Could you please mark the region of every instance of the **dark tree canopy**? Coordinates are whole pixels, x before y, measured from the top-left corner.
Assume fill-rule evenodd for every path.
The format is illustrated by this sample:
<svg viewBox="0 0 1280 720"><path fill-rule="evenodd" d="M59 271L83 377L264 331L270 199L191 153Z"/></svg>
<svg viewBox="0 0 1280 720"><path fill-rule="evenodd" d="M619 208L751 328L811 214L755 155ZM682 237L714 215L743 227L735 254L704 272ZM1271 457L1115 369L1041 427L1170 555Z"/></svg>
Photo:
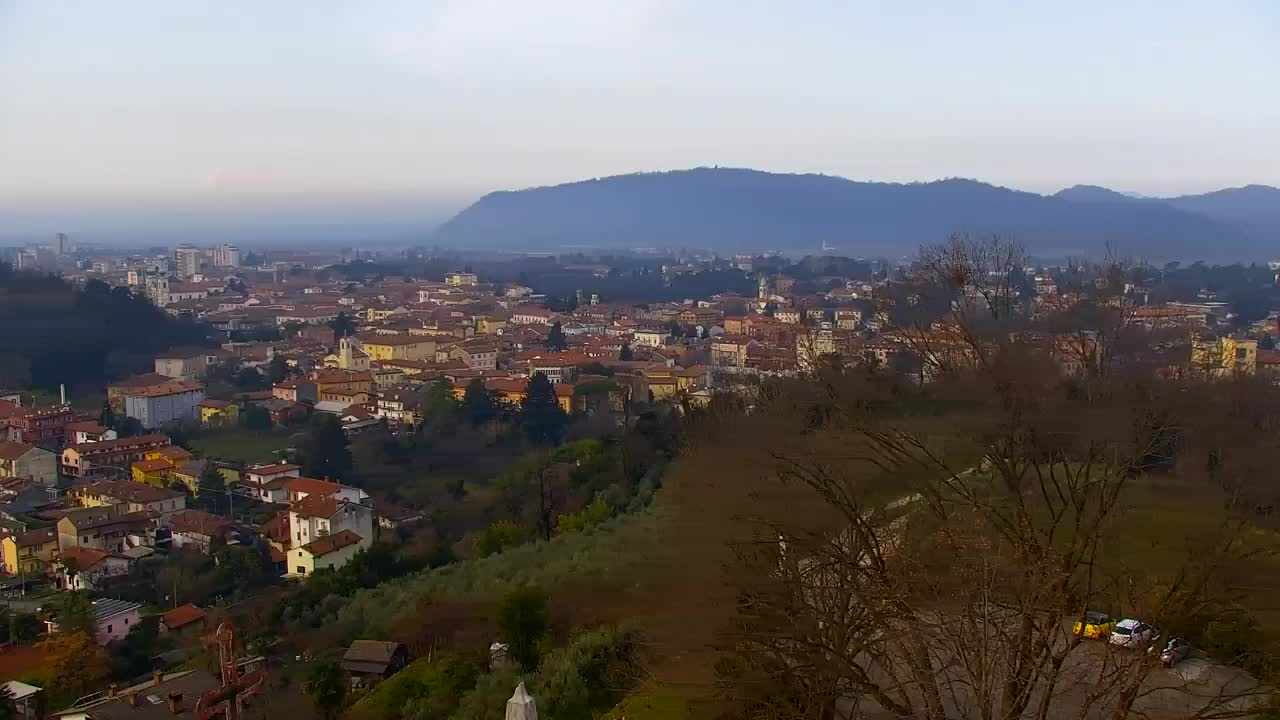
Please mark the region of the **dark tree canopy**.
<svg viewBox="0 0 1280 720"><path fill-rule="evenodd" d="M567 349L568 345L567 339L563 331L561 323L557 321L553 323L547 337L546 345L550 351L561 352Z"/></svg>
<svg viewBox="0 0 1280 720"><path fill-rule="evenodd" d="M486 424L497 418L499 409L496 400L485 386L484 381L476 377L467 384L461 406L461 412L463 420L475 428Z"/></svg>
<svg viewBox="0 0 1280 720"><path fill-rule="evenodd" d="M553 445L558 443L562 436L568 420L567 415L558 403L554 387L544 374L539 372L534 374L528 383L526 395L523 404L523 426L526 437L533 443L539 445Z"/></svg>
<svg viewBox="0 0 1280 720"><path fill-rule="evenodd" d="M54 390L62 383L69 385L99 385L129 373L146 370L154 353L179 345L203 344L206 337L203 327L175 320L144 298L131 293L127 287L112 287L99 280L89 280L79 289L56 277L27 272L13 272L9 265L0 263L0 326L3 330L4 345L0 350L0 386L21 388L28 385Z"/></svg>
<svg viewBox="0 0 1280 720"><path fill-rule="evenodd" d="M305 437L301 450L303 470L306 476L339 481L346 479L351 475L353 465L347 437L338 418L330 414L317 414Z"/></svg>

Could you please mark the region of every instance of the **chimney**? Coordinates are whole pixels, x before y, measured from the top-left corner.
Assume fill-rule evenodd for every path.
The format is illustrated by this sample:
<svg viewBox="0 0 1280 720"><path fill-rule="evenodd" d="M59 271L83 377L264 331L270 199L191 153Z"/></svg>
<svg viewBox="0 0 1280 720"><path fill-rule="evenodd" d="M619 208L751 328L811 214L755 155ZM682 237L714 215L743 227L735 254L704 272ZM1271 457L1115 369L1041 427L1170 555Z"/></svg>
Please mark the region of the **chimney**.
<svg viewBox="0 0 1280 720"><path fill-rule="evenodd" d="M174 715L179 715L182 711L182 701L183 697L182 693L169 693L167 697L169 711Z"/></svg>
<svg viewBox="0 0 1280 720"><path fill-rule="evenodd" d="M117 685L114 683L110 683L107 688L107 697L112 698L116 697L118 689Z"/></svg>
<svg viewBox="0 0 1280 720"><path fill-rule="evenodd" d="M153 684L157 685L163 682L164 676L163 672L159 670L154 670L152 673L152 680Z"/></svg>
<svg viewBox="0 0 1280 720"><path fill-rule="evenodd" d="M63 407L67 405L66 397L65 384L60 384L60 403Z"/></svg>
<svg viewBox="0 0 1280 720"><path fill-rule="evenodd" d="M126 701L130 706L137 707L139 698L139 691L134 691L126 694Z"/></svg>

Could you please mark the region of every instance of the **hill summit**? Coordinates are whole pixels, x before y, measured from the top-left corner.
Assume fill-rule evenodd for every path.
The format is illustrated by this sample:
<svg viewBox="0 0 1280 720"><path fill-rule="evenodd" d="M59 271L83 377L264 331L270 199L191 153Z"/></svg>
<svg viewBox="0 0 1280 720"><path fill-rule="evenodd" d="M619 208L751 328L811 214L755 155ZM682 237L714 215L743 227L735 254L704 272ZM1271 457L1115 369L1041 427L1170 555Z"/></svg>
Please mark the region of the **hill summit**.
<svg viewBox="0 0 1280 720"><path fill-rule="evenodd" d="M1000 232L1016 237L1037 253L1045 255L1099 254L1108 243L1126 253L1153 259L1245 259L1266 257L1268 240L1280 239L1256 223L1247 226L1169 201L1138 199L1103 188L1079 186L1050 197L960 178L918 183L859 182L828 175L770 173L748 169L698 168L686 170L621 175L544 187L489 193L442 225L433 241L452 246L558 251L578 247L609 248L687 247L732 251L740 250L810 252L833 246L846 254L902 256L957 231Z"/></svg>

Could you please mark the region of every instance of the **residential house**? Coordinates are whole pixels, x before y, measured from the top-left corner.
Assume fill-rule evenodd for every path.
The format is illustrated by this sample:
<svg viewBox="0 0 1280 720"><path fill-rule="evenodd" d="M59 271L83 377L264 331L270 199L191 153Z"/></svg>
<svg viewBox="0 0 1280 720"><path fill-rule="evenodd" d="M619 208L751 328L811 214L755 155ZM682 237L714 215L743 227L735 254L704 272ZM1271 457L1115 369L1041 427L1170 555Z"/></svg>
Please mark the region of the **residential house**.
<svg viewBox="0 0 1280 720"><path fill-rule="evenodd" d="M56 486L58 479L58 457L56 453L39 447L23 443L0 439L0 479L15 478L28 478L48 487Z"/></svg>
<svg viewBox="0 0 1280 720"><path fill-rule="evenodd" d="M203 633L207 626L207 614L204 610L193 604L188 603L167 611L160 616L159 627L162 633L177 635L190 635L196 638Z"/></svg>
<svg viewBox="0 0 1280 720"><path fill-rule="evenodd" d="M746 367L749 347L760 344L753 339L743 335L726 334L712 339L710 350L710 361L712 365L734 367Z"/></svg>
<svg viewBox="0 0 1280 720"><path fill-rule="evenodd" d="M542 307L529 306L526 306L515 309L512 313L511 318L511 324L537 324L550 325L555 317L554 313Z"/></svg>
<svg viewBox="0 0 1280 720"><path fill-rule="evenodd" d="M124 395L147 387L166 384L172 382L174 378L154 372L134 376L107 386L107 396L109 405L115 413L124 413Z"/></svg>
<svg viewBox="0 0 1280 720"><path fill-rule="evenodd" d="M408 655L405 646L396 642L365 640L355 640L350 645L342 658L341 667L350 677L352 687L363 688L370 687L386 679L404 667L408 661Z"/></svg>
<svg viewBox="0 0 1280 720"><path fill-rule="evenodd" d="M636 329L632 335L632 344L636 346L661 347L669 342L670 334L666 329Z"/></svg>
<svg viewBox="0 0 1280 720"><path fill-rule="evenodd" d="M206 399L199 404L200 421L202 425L235 425L239 416L239 405L223 400Z"/></svg>
<svg viewBox="0 0 1280 720"><path fill-rule="evenodd" d="M351 560L365 545L361 536L349 530L342 530L334 534L322 537L309 543L297 547L289 551L287 575L300 576L308 576L321 569L335 569L341 567Z"/></svg>
<svg viewBox="0 0 1280 720"><path fill-rule="evenodd" d="M267 502L272 502L272 496L267 487L275 481L290 477L300 477L300 466L291 464L277 463L266 465L255 465L247 467L244 472L243 477L236 487L237 492ZM287 498L286 494L281 498Z"/></svg>
<svg viewBox="0 0 1280 720"><path fill-rule="evenodd" d="M309 381L315 385L316 396L310 399L315 400L325 393L334 391L357 392L363 392L372 395L375 391L375 385L372 373L368 371L350 371L338 369L315 369L309 375ZM295 396L294 400L303 399Z"/></svg>
<svg viewBox="0 0 1280 720"><path fill-rule="evenodd" d="M7 694L13 704L14 720L39 720L43 717L42 708L45 702L40 694L44 689L15 680L10 680L0 684L1 692Z"/></svg>
<svg viewBox="0 0 1280 720"><path fill-rule="evenodd" d="M528 366L528 374L530 378L537 373L541 373L553 383L571 383L575 381L580 366L592 363L596 361L583 353L573 352L536 354L524 359Z"/></svg>
<svg viewBox="0 0 1280 720"><path fill-rule="evenodd" d="M71 708L54 713L49 716L52 720L200 720L207 716L203 711L197 715L196 706L198 701L221 686L219 678L203 670L185 670L168 673L157 671L145 682L90 696Z"/></svg>
<svg viewBox="0 0 1280 720"><path fill-rule="evenodd" d="M168 487L171 483L170 474L174 467L173 462L166 458L155 458L148 460L141 460L130 465L131 480L135 483L142 484L158 488Z"/></svg>
<svg viewBox="0 0 1280 720"><path fill-rule="evenodd" d="M496 341L488 338L475 338L456 344L450 358L462 360L467 367L480 370L493 370L497 368L498 345Z"/></svg>
<svg viewBox="0 0 1280 720"><path fill-rule="evenodd" d="M69 424L79 419L77 413L66 406L61 405L39 408L18 408L6 418L8 440L53 450L59 450L66 446L68 435L66 428Z"/></svg>
<svg viewBox="0 0 1280 720"><path fill-rule="evenodd" d="M128 558L92 548L82 547L71 547L61 551L53 566L52 571L54 584L60 589L66 591L91 591L102 590L110 578L123 576L128 574L132 563Z"/></svg>
<svg viewBox="0 0 1280 720"><path fill-rule="evenodd" d="M173 540L173 546L177 548L194 547L207 553L214 539L226 540L233 530L233 523L226 518L199 510L189 509L173 515L169 522Z"/></svg>
<svg viewBox="0 0 1280 720"><path fill-rule="evenodd" d="M124 504L111 506L79 509L67 512L57 523L58 543L61 552L73 547L86 547L120 554L134 545L147 544L147 539L154 536L152 531L156 524L155 519L150 512L129 512Z"/></svg>
<svg viewBox="0 0 1280 720"><path fill-rule="evenodd" d="M146 428L155 428L171 424L189 421L194 422L201 419L200 405L205 399L205 392L202 386L194 382L186 380L176 380L166 384L153 386L124 393L124 410L126 415L136 419Z"/></svg>
<svg viewBox="0 0 1280 720"><path fill-rule="evenodd" d="M350 531L355 534L360 547L368 547L374 539L373 511L370 507L344 499L336 495L309 495L290 504L290 543L295 547L303 546L317 539L335 535L344 530Z"/></svg>
<svg viewBox="0 0 1280 720"><path fill-rule="evenodd" d="M375 417L386 420L391 423L413 427L419 424L421 420L420 408L421 404L420 388L414 386L391 387L380 393L376 403Z"/></svg>
<svg viewBox="0 0 1280 720"><path fill-rule="evenodd" d="M193 380L203 377L209 366L216 362L216 356L207 349L198 348L172 350L158 355L154 358L155 373L170 378Z"/></svg>
<svg viewBox="0 0 1280 720"><path fill-rule="evenodd" d="M67 425L65 429L68 434L68 443L73 444L86 443L117 439L118 435L115 430L104 427L94 421L77 421Z"/></svg>
<svg viewBox="0 0 1280 720"><path fill-rule="evenodd" d="M408 508L383 500L371 500L378 526L381 529L391 530L422 521L425 516L422 511Z"/></svg>
<svg viewBox="0 0 1280 720"><path fill-rule="evenodd" d="M62 451L62 474L75 480L86 480L110 475L120 477L128 475L131 464L143 459L146 453L169 445L169 437L161 433L144 435L72 445Z"/></svg>
<svg viewBox="0 0 1280 720"><path fill-rule="evenodd" d="M42 576L47 572L58 554L58 536L55 528L41 528L13 535L6 535L0 542L3 553L4 569L7 574L14 575Z"/></svg>
<svg viewBox="0 0 1280 720"><path fill-rule="evenodd" d="M127 481L102 480L83 485L73 486L67 493L77 505L84 508L122 506L122 511L128 513L149 512L159 518L164 525L172 515L186 509L186 494L167 488Z"/></svg>
<svg viewBox="0 0 1280 720"><path fill-rule="evenodd" d="M101 645L106 645L111 642L123 639L133 627L137 626L141 620L141 604L110 598L92 601L96 641ZM50 632L58 632L57 622L46 621L46 626ZM96 720L97 716L91 716Z"/></svg>

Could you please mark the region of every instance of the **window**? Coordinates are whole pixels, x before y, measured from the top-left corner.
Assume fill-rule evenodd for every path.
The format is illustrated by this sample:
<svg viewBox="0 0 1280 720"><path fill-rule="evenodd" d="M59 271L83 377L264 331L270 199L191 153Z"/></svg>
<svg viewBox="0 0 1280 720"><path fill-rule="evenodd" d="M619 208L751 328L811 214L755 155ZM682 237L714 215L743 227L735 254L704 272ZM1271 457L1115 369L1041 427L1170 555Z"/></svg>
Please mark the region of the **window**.
<svg viewBox="0 0 1280 720"><path fill-rule="evenodd" d="M296 569L297 574L306 574L306 571L305 566L298 565Z"/></svg>
<svg viewBox="0 0 1280 720"><path fill-rule="evenodd" d="M108 624L106 629L108 633L114 632L113 631L113 626L110 624Z"/></svg>

